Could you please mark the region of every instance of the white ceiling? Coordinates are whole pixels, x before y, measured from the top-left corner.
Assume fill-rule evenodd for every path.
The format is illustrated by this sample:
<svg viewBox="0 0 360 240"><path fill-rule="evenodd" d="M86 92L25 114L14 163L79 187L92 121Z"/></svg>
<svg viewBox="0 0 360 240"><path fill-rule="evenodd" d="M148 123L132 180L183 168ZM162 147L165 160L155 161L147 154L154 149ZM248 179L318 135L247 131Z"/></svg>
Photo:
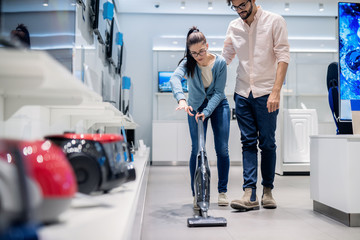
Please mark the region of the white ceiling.
<svg viewBox="0 0 360 240"><path fill-rule="evenodd" d="M172 13L179 14L221 14L228 15L232 14L237 15L229 7L226 2L226 0L135 0L114 0L117 6L119 6L116 11L124 13L141 13L164 14L168 14ZM261 6L265 9L283 15L321 16L337 16L337 6L338 0L256 0L256 4ZM285 12L284 8L285 2L290 4L290 10ZM319 3L324 4L324 11L319 12ZM185 1L185 9L180 9L181 1ZM212 10L208 10L208 2L212 2L213 8ZM345 2L359 2L359 0L348 0ZM158 9L154 6L158 4Z"/></svg>

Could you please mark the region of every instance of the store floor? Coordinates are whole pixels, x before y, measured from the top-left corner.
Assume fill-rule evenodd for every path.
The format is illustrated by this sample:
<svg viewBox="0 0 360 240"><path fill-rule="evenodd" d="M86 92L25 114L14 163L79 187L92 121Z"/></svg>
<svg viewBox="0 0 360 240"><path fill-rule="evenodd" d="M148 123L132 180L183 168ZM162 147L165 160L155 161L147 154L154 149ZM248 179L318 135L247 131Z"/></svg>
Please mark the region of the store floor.
<svg viewBox="0 0 360 240"><path fill-rule="evenodd" d="M229 207L217 207L217 178L216 167L212 165L211 199L210 216L225 217L228 222L228 227L198 228L187 228L187 217L193 217L192 200L188 167L172 166L167 167L151 166L149 177L142 231L142 240L174 240L178 239L185 240L199 239L214 240L267 240L271 239L284 240L360 240L360 227L348 227L334 220L313 211L310 196L310 176L275 176L275 188L273 194L278 204L278 208L273 210L263 209L246 212L238 212ZM230 166L230 172L228 190L228 196L230 200L242 197L242 166ZM258 185L258 198L262 197L260 192L262 188Z"/></svg>

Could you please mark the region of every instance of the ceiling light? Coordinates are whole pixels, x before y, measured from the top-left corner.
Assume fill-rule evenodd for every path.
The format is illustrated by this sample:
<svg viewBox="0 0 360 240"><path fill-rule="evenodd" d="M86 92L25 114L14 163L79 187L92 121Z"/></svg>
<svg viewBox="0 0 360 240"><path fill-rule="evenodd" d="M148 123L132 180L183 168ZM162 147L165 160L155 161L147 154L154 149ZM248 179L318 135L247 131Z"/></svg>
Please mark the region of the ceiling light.
<svg viewBox="0 0 360 240"><path fill-rule="evenodd" d="M48 0L44 0L43 2L43 6L46 7L49 5L49 1Z"/></svg>
<svg viewBox="0 0 360 240"><path fill-rule="evenodd" d="M185 9L185 1L182 1L181 4L180 8L183 9Z"/></svg>
<svg viewBox="0 0 360 240"><path fill-rule="evenodd" d="M213 4L210 0L208 3L208 10L213 10Z"/></svg>
<svg viewBox="0 0 360 240"><path fill-rule="evenodd" d="M319 3L319 10L320 12L324 11L324 4L323 3Z"/></svg>
<svg viewBox="0 0 360 240"><path fill-rule="evenodd" d="M289 11L290 9L290 4L289 3L285 3L285 8L284 9L285 11Z"/></svg>
<svg viewBox="0 0 360 240"><path fill-rule="evenodd" d="M179 44L178 43L178 41L173 41L172 43L175 45Z"/></svg>

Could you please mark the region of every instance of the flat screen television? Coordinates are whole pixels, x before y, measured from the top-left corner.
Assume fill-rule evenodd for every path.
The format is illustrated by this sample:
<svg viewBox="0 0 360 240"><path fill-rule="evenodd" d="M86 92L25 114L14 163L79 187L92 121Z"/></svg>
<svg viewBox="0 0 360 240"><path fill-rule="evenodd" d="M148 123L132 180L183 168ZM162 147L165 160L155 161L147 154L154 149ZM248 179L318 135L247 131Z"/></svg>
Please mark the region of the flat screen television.
<svg viewBox="0 0 360 240"><path fill-rule="evenodd" d="M109 30L110 26L110 22L112 18L113 13L111 13L111 4L113 10L113 4L107 0L91 0L91 17L92 27L94 31L94 32L97 36L100 43L105 44L107 41L107 33Z"/></svg>
<svg viewBox="0 0 360 240"><path fill-rule="evenodd" d="M121 53L123 42L122 37L122 33L120 33L118 25L114 17L111 22L111 27L109 37L109 41L107 45L106 46L106 54L109 61L115 68L115 73L119 73L121 62Z"/></svg>
<svg viewBox="0 0 360 240"><path fill-rule="evenodd" d="M159 92L170 92L172 91L170 83L170 79L171 77L174 72L172 71L159 71L158 74L158 86ZM181 82L182 86L184 92L188 92L187 80L184 77Z"/></svg>
<svg viewBox="0 0 360 240"><path fill-rule="evenodd" d="M351 120L351 100L360 100L360 3L354 3L338 2L338 16L339 38L339 78L340 120Z"/></svg>

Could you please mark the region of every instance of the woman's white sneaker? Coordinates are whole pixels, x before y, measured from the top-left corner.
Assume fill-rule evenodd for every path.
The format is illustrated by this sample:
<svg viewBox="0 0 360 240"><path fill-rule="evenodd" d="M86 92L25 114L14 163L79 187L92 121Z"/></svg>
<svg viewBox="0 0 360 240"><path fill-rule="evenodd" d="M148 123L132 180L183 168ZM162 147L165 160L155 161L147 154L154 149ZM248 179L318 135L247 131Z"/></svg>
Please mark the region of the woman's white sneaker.
<svg viewBox="0 0 360 240"><path fill-rule="evenodd" d="M222 192L223 193L219 193L218 200L218 206L227 206L229 205L229 201L226 195L226 193Z"/></svg>
<svg viewBox="0 0 360 240"><path fill-rule="evenodd" d="M197 204L196 197L194 197L193 204L193 209L197 211L201 210L200 209L198 205Z"/></svg>

